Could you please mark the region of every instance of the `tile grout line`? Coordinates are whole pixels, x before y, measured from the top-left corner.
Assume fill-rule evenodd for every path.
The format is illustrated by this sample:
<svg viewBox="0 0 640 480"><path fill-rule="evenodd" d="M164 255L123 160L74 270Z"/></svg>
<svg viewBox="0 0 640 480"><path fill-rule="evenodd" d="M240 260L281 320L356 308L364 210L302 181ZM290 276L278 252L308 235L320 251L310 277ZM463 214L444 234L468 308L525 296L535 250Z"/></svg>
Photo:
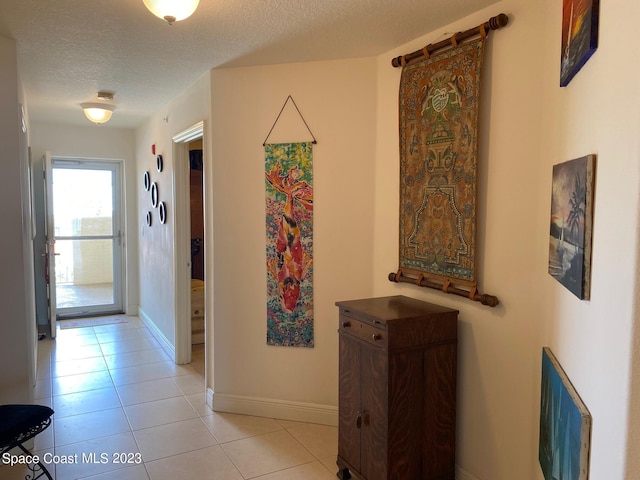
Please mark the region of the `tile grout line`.
<svg viewBox="0 0 640 480"><path fill-rule="evenodd" d="M113 388L119 403L119 408L122 412L123 415L126 420L128 427L128 432L131 436L139 454L141 454L140 446L133 431L133 427L124 406L121 395L118 389L111 369L106 361L105 353L97 333L93 327L91 327L96 338L97 344L101 352L101 357L106 367L106 370L108 374ZM147 477L150 478L149 473L146 467L146 462L143 460L141 464L145 470ZM108 435L110 436L100 437L91 440L98 440L102 438L107 438L114 435ZM91 475L87 477L81 477L88 479L96 475ZM120 470L117 468L108 472ZM111 342L104 342L107 343L116 343L117 341ZM104 409L98 411L104 411Z"/></svg>
<svg viewBox="0 0 640 480"><path fill-rule="evenodd" d="M231 440L225 442L221 442L211 429L215 424L209 425L205 418L216 414L207 407L205 401L205 408L200 407L200 401L196 400L196 395L204 396L205 391L199 391L187 394L190 389L196 390L197 384L187 380L187 377L196 376L204 381L202 373L193 368L180 369L176 368L170 369L166 376L155 378L145 379L116 385L116 374L113 372L120 369L139 367L143 365L164 364L169 363L164 352L157 352L158 348L145 348L138 350L139 347L144 345L144 342L139 342L135 349L130 351L119 352L117 349L108 355L104 352L109 352L111 347L103 348L104 345L127 341L136 342L139 340L146 340L145 334L142 330L146 327L132 326L134 327L124 329L114 328L111 337L105 332L96 332L94 327L90 327L92 331L91 335L95 338L97 348L100 352L100 356L90 358L100 358L105 368L99 372L106 372L109 376L111 386L106 388L113 388L118 405L89 412L84 412L60 418L67 418L88 413L94 413L118 408L122 412L128 428L127 432L122 432L131 435L131 436L138 452L142 453L140 444L135 432L170 424L179 423L188 420L192 421L197 418L211 436L215 442L215 445L224 454L224 458L228 460L240 477L246 480L253 478L255 479L285 471L316 462L331 475L333 474L322 461L322 459L317 456L299 440L290 431L295 425L288 427L277 419L273 419L279 428L277 431L283 431L299 445L309 456L309 461L304 461L298 464L288 466L266 473L257 476L245 477L238 466L233 460L230 455L224 447L225 445L255 437L260 437L274 432L266 432L258 434L251 434L247 436ZM195 417L183 420L176 420L135 430L129 413L127 413L127 408L136 405L141 405L158 401L171 399L169 398L181 398L193 411ZM162 398L155 400L146 400L142 402L134 403L125 406L125 400L123 396L124 387L131 385L133 391L137 385L159 381L169 379L172 384L176 386L176 392L181 393L174 397ZM117 357L121 355L134 354L131 358L135 358L137 353L143 351L153 351L156 356L157 360L153 362L118 367ZM48 378L50 390L48 397L50 404L53 406L54 397L63 395L54 395L54 383L64 376L53 377L55 353L57 350L55 345L48 349L48 367L49 373ZM201 451L214 446L214 445L202 446L198 443L198 447L181 453L172 453L163 457L146 461L143 458L141 464L148 479L151 479L150 470L148 466L150 463L171 458L190 453ZM54 415L52 426L54 429L52 433L53 451L63 446L57 445L57 437L55 434L55 424L56 420ZM81 443L87 441L94 441L122 434L119 433L73 443ZM136 334L122 334L130 337L122 340L117 338L121 333L126 331L136 331ZM93 477L107 472L100 472L79 478L88 480ZM93 388L70 393L84 393L93 390L97 390L100 388ZM74 373L65 376L88 374L94 374L98 372L84 372L82 374ZM184 376L185 380L179 384L177 379ZM77 361L82 362L85 358L79 359L71 359L68 361ZM112 357L113 362L107 362L107 357ZM118 471L119 467L114 470L107 470L110 472ZM153 397L154 393L150 393L149 398ZM54 475L58 473L54 467ZM142 393L142 398L144 398L145 393ZM193 401L188 398L193 397ZM72 344L72 340L68 340ZM143 374L140 378L144 378ZM306 422L299 422L303 424Z"/></svg>

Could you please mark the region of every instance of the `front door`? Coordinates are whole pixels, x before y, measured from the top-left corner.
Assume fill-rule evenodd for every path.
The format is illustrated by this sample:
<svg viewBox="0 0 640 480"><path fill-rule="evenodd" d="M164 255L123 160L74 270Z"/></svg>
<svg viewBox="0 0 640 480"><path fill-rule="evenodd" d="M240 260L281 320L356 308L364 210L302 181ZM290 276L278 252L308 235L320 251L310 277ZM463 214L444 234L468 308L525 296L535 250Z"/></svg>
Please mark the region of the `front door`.
<svg viewBox="0 0 640 480"><path fill-rule="evenodd" d="M123 243L121 201L121 162L117 161L51 158L45 158L47 193L47 234L51 323L54 335L56 319L123 312Z"/></svg>

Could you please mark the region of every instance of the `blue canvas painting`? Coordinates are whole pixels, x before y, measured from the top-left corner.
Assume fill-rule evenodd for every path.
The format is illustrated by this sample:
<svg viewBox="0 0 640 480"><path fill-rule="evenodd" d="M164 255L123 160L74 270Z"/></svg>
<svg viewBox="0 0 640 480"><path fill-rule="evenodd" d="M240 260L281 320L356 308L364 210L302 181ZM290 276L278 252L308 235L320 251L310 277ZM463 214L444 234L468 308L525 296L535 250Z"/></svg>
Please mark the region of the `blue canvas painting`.
<svg viewBox="0 0 640 480"><path fill-rule="evenodd" d="M542 373L540 419L539 460L545 480L588 480L591 425L591 417L589 412L550 349L544 346L542 356Z"/></svg>

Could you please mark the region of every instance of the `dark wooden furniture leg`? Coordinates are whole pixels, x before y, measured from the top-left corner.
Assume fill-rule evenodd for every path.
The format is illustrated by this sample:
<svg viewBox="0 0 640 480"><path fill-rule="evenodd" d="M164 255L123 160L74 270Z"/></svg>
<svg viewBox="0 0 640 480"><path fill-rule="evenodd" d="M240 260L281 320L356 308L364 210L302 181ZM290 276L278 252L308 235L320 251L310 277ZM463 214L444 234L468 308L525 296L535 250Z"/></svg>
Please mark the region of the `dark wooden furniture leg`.
<svg viewBox="0 0 640 480"><path fill-rule="evenodd" d="M349 470L341 461L339 457L336 462L336 465L337 463L339 469L336 475L340 480L348 480L352 478Z"/></svg>
<svg viewBox="0 0 640 480"><path fill-rule="evenodd" d="M0 405L0 455L7 453L15 448L19 448L26 456L33 457L32 453L24 447L23 443L29 440L47 428L51 423L51 417L54 412L50 407L39 405ZM43 476L52 480L50 473L39 459L37 463L26 465L31 473L25 476L25 480L35 480Z"/></svg>

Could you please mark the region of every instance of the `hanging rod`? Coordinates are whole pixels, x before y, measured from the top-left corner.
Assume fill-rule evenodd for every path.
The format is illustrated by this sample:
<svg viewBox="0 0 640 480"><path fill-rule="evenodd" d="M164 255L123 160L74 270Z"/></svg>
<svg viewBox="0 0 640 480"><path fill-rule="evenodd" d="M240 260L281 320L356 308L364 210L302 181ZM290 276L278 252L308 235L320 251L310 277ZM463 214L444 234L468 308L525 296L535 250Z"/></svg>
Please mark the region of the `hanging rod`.
<svg viewBox="0 0 640 480"><path fill-rule="evenodd" d="M413 284L422 287L436 289L448 294L453 294L464 297L490 307L496 307L500 302L496 296L487 294L482 294L477 291L477 287L473 286L468 290L454 286L450 280L441 280L441 283L428 278L423 275L409 275L401 270L397 272L391 272L388 276L388 280L396 283L400 282Z"/></svg>
<svg viewBox="0 0 640 480"><path fill-rule="evenodd" d="M456 33L450 37L434 44L430 44L420 50L393 58L391 62L393 67L399 67L404 65L413 60L427 56L438 50L457 44L476 35L480 35L485 31L485 35L491 30L496 30L507 25L509 20L506 14L502 13L492 17L485 23L465 31Z"/></svg>

